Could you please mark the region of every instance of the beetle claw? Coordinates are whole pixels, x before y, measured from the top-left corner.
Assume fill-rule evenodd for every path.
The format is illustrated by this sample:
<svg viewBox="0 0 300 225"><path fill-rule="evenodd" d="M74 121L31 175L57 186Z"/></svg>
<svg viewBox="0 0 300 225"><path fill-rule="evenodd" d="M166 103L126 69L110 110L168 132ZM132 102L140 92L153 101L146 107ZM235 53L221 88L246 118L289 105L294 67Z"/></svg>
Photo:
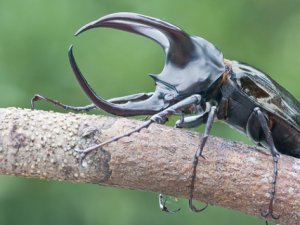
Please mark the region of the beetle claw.
<svg viewBox="0 0 300 225"><path fill-rule="evenodd" d="M199 209L195 207L192 201L194 200L190 199L189 200L189 207L191 210L192 211L197 213L203 211L208 207L208 203L205 203L205 206Z"/></svg>
<svg viewBox="0 0 300 225"><path fill-rule="evenodd" d="M159 205L161 210L168 213L176 213L182 209L180 208L179 208L175 210L171 210L166 206L167 198L168 197L163 198L165 197L161 194L159 194Z"/></svg>
<svg viewBox="0 0 300 225"><path fill-rule="evenodd" d="M261 212L261 216L265 218L269 217L269 215L272 219L277 220L280 218L280 215L274 215L273 209L272 208L265 211L266 212Z"/></svg>

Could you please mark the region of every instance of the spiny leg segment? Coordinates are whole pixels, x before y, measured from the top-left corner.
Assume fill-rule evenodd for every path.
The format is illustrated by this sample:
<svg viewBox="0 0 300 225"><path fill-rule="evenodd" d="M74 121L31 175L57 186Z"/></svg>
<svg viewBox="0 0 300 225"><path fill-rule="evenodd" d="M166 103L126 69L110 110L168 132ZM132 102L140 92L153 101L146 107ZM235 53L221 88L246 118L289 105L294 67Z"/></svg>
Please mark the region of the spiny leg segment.
<svg viewBox="0 0 300 225"><path fill-rule="evenodd" d="M168 213L176 213L181 210L179 209L181 208L177 208L176 210L170 210L166 205L167 197L165 197L161 194L159 194L159 205L161 210Z"/></svg>
<svg viewBox="0 0 300 225"><path fill-rule="evenodd" d="M42 100L50 103L54 105L62 108L66 110L70 110L75 112L88 111L89 111L98 107L93 104L92 104L84 106L73 106L67 105L62 103L57 100L50 98L37 94L33 96L31 100L31 108L34 109L35 107L35 102L40 101ZM150 93L139 93L110 99L108 101L112 103L116 103L120 104L125 103L131 101L137 101L144 100L152 96L153 92L148 92Z"/></svg>
<svg viewBox="0 0 300 225"><path fill-rule="evenodd" d="M62 108L66 110L71 110L75 112L85 111L89 111L96 108L97 107L93 104L88 105L84 106L72 106L64 104L54 99L49 98L38 94L37 94L33 96L31 100L31 109L34 109L35 107L35 102L42 100L43 100L50 103L54 105Z"/></svg>
<svg viewBox="0 0 300 225"><path fill-rule="evenodd" d="M265 217L271 216L274 219L279 219L280 216L276 216L273 212L275 201L276 185L278 173L278 166L279 154L276 149L273 138L271 135L271 132L268 126L267 120L265 116L258 106L254 110L256 113L262 129L264 133L272 155L274 168L273 171L274 175L273 177L272 184L271 197L268 210L267 211L262 213L262 216Z"/></svg>
<svg viewBox="0 0 300 225"><path fill-rule="evenodd" d="M160 124L165 124L168 119L171 115L175 115L186 108L187 108L194 104L199 104L201 100L201 96L199 95L193 95L189 97L188 97L164 110L150 117L150 119L146 121L139 126L132 130L118 136L112 138L106 141L99 144L83 150L75 150L78 152L82 153L87 154L97 149L102 146L118 140L124 137L127 137L134 133L139 132L144 128L148 128L153 122Z"/></svg>
<svg viewBox="0 0 300 225"><path fill-rule="evenodd" d="M204 133L197 150L194 156L193 163L193 167L191 183L190 187L189 200L189 208L194 212L200 212L206 209L208 205L207 203L203 208L197 209L193 204L193 199L194 189L196 177L196 171L200 156L203 157L202 154L204 147L209 136L210 130L211 132L212 125L214 121L214 118L216 114L216 106L212 106L210 109Z"/></svg>
<svg viewBox="0 0 300 225"><path fill-rule="evenodd" d="M173 115L180 114L181 111L191 106L192 105L200 105L201 100L201 96L199 95L193 95L191 96L186 98L179 102L160 112L150 117L150 119L134 129L126 133L112 138L106 141L99 144L83 150L75 150L80 153L81 153L81 163L88 153L89 153L96 150L104 145L118 140L124 137L129 136L134 133L139 132L144 128L145 128L149 127L152 123L156 123L163 124L167 121L170 116ZM181 209L180 208L176 210L171 210L166 207L166 198L165 200L162 194L160 194L159 197L159 204L162 211L173 213L178 211Z"/></svg>

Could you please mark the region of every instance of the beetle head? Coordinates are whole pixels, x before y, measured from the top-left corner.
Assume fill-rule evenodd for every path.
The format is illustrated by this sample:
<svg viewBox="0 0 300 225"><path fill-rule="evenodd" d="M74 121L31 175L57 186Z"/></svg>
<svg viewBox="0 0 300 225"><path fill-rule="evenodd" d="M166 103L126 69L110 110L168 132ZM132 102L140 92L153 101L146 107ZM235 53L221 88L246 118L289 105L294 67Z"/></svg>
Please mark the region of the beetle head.
<svg viewBox="0 0 300 225"><path fill-rule="evenodd" d="M162 71L159 75L149 75L155 80L156 88L155 92L146 100L135 102L130 102L123 104L113 104L96 95L81 73L75 61L71 47L69 51L69 59L73 70L82 88L96 106L110 113L123 116L144 115L149 115L154 114L164 109L190 95L205 93L210 87L225 71L225 67L222 54L214 45L202 38L194 36L190 36L179 28L169 23L150 17L133 13L116 13L105 16L82 27L75 35L77 35L87 30L99 27L106 27L113 28L130 32L145 36L157 42L164 50L166 56L165 65Z"/></svg>

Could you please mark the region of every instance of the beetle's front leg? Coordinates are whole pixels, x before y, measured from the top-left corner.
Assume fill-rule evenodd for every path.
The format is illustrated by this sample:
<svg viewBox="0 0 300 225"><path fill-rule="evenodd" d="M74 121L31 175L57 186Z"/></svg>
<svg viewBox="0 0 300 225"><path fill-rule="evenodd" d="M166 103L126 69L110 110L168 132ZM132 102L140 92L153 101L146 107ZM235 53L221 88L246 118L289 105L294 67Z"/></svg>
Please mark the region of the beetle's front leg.
<svg viewBox="0 0 300 225"><path fill-rule="evenodd" d="M76 151L84 154L84 157L89 153L105 145L118 140L124 137L130 136L132 134L138 132L144 128L145 128L149 127L151 123L155 122L156 123L162 124L166 123L166 122L170 116L176 114L181 111L195 104L200 106L201 100L201 96L196 94L188 97L158 113L151 116L149 120L146 121L141 125L133 130L121 135L117 136L99 144L91 147L84 150L76 150Z"/></svg>
<svg viewBox="0 0 300 225"><path fill-rule="evenodd" d="M33 96L31 100L31 108L34 109L35 107L35 102L42 100L50 103L54 105L62 108L66 110L71 110L75 112L85 111L89 111L93 109L98 108L93 104L92 104L84 106L73 106L67 105L62 103L57 100L49 98L48 97L37 94ZM108 100L108 102L120 104L125 103L131 101L138 101L147 99L153 95L153 92L148 92L150 93L140 93L129 95L126 96L113 98Z"/></svg>
<svg viewBox="0 0 300 225"><path fill-rule="evenodd" d="M57 100L53 99L37 94L36 94L32 97L31 102L31 109L34 109L35 107L35 102L40 101L42 100L50 103L54 105L62 108L66 110L71 110L75 112L85 111L89 111L97 107L93 104L88 105L84 106L73 106L67 105L62 103Z"/></svg>

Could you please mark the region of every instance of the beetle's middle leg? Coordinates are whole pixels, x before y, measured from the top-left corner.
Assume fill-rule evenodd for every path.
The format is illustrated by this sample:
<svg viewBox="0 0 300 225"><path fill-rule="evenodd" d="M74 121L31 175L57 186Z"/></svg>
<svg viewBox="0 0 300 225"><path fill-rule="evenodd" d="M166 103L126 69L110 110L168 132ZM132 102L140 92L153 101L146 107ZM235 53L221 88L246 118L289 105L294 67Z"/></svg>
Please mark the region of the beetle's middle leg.
<svg viewBox="0 0 300 225"><path fill-rule="evenodd" d="M208 118L209 112L211 108L211 104L207 102L206 104L205 111L199 113L199 114L186 117L185 118L182 114L181 116L183 117L181 119L176 121L175 127L178 128L194 128L199 126L202 124L206 124Z"/></svg>
<svg viewBox="0 0 300 225"><path fill-rule="evenodd" d="M207 208L208 204L206 204L203 208L197 209L193 204L193 200L194 188L196 176L196 171L199 160L199 157L202 156L202 152L203 150L209 135L211 129L213 124L216 113L216 106L211 106L209 111L207 120L204 133L198 148L194 156L193 163L193 167L191 183L189 197L189 208L194 212L200 212Z"/></svg>
<svg viewBox="0 0 300 225"><path fill-rule="evenodd" d="M178 114L185 109L188 108L193 105L201 105L201 101L202 99L200 95L195 94L195 95L190 96L182 100L160 112L151 116L149 120L144 122L143 124L138 127L137 127L133 130L127 132L127 133L117 136L99 144L91 147L84 150L75 150L80 153L81 153L81 164L84 157L91 152L96 150L104 145L118 140L124 137L129 136L134 133L139 132L144 128L145 128L149 127L153 122L161 124L167 123L166 122L170 116ZM176 211L169 210L166 206L166 202L163 197L161 193L159 196L159 203L161 210L167 212L171 212L171 213L179 211L179 209L175 210Z"/></svg>

